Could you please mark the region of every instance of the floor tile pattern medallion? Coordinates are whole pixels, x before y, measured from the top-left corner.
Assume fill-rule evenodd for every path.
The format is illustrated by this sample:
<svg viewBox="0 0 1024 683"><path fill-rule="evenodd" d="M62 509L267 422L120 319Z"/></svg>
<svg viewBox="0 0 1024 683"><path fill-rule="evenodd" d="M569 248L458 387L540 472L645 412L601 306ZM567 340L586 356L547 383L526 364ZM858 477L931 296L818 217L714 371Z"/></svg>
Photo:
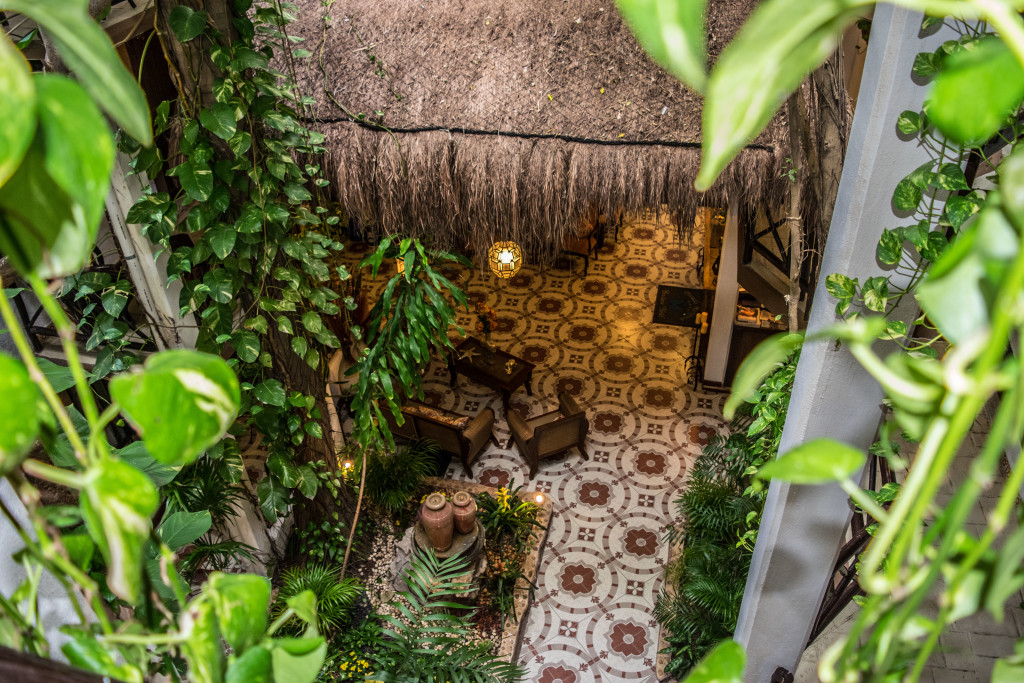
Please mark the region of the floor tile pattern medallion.
<svg viewBox="0 0 1024 683"><path fill-rule="evenodd" d="M484 301L499 317L492 343L535 364L532 397L521 390L512 395L511 409L530 417L556 408L558 392L569 391L586 410L592 427L586 444L591 460L583 461L576 452L541 463L534 481L527 481L528 468L515 450L488 446L474 466L475 481L495 486L524 485L550 494L554 509L519 661L530 671L527 680L543 683L610 683L614 681L655 681L658 626L651 613L668 553L662 541L666 525L674 521L673 501L699 449L724 425L721 414L724 395L696 392L686 383L685 358L692 353L695 329L651 323L658 284L698 288L698 244L677 240L674 229L650 216L631 217L620 230L618 242L608 241L584 279L581 263L546 269L524 267L513 279L501 281L473 270L459 271L458 279L472 301ZM460 377L456 389L449 387L447 368L436 362L427 372L424 388L429 402L470 415L489 405L497 414L495 433L502 447L510 437L499 394ZM459 323L471 333L476 319L463 313ZM461 465L454 461L447 476L466 478Z"/></svg>

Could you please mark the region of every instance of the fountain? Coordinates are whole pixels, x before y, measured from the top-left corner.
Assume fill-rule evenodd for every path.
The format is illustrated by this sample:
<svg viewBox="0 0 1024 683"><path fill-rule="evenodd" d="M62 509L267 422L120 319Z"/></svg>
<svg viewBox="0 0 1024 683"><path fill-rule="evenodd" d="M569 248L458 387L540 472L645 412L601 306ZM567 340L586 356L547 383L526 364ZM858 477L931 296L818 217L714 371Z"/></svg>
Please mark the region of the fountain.
<svg viewBox="0 0 1024 683"><path fill-rule="evenodd" d="M446 559L455 556L461 556L467 561L468 573L473 573L481 555L485 544L485 531L480 521L476 519L476 506L474 498L464 490L454 494L451 503L442 493L433 493L427 496L420 509L419 519L414 526L412 540L414 549L421 551L430 548L439 559Z"/></svg>

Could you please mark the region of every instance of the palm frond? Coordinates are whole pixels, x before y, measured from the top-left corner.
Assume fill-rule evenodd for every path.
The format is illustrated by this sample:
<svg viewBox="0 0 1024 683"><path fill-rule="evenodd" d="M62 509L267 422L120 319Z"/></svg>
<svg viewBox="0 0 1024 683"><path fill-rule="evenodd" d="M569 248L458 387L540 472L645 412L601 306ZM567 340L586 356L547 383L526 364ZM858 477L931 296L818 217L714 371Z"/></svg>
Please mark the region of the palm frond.
<svg viewBox="0 0 1024 683"><path fill-rule="evenodd" d="M317 626L321 633L329 633L338 628L348 621L355 603L364 591L362 584L356 579L350 577L340 580L337 571L327 566L318 564L308 564L289 569L282 573L282 583L273 612L277 616L286 610L286 600L306 590L312 591L316 598ZM289 620L297 625L298 619Z"/></svg>

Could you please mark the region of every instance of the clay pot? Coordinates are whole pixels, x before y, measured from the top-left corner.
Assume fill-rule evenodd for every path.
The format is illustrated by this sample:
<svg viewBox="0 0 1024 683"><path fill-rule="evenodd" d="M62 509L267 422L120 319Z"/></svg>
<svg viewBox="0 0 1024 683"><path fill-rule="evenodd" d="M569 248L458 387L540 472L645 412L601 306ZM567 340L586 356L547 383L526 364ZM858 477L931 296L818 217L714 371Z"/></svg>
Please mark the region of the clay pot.
<svg viewBox="0 0 1024 683"><path fill-rule="evenodd" d="M419 510L420 522L430 544L436 551L443 552L449 549L452 543L454 528L454 515L452 506L442 493L432 493L427 498Z"/></svg>
<svg viewBox="0 0 1024 683"><path fill-rule="evenodd" d="M477 507L475 499L467 492L461 491L456 493L453 497L452 503L454 507L454 523L456 531L461 534L468 534L476 527L476 519Z"/></svg>

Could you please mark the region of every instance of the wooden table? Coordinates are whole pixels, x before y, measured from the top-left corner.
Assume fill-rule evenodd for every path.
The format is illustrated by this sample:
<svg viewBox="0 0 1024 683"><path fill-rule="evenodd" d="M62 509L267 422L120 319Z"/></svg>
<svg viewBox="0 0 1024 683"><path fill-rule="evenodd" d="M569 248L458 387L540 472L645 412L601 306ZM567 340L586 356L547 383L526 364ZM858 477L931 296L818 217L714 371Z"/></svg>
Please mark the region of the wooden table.
<svg viewBox="0 0 1024 683"><path fill-rule="evenodd" d="M525 386L528 395L532 395L532 373L535 366L523 359L501 350L486 347L481 340L471 336L461 342L448 359L451 386L455 388L459 374L485 386L501 392L503 406L507 414L511 394L521 386Z"/></svg>

